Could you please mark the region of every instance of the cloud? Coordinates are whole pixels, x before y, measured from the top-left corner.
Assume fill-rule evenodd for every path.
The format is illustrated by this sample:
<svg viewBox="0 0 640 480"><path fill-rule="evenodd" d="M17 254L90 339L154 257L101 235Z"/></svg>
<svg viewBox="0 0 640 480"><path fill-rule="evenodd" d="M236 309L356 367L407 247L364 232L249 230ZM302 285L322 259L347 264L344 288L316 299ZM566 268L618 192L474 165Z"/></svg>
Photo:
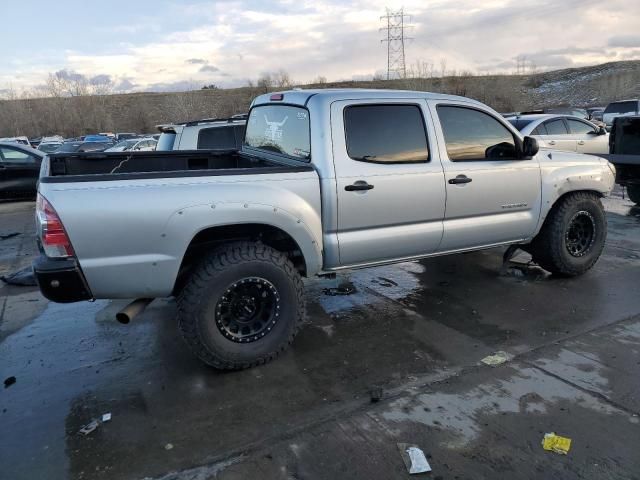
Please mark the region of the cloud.
<svg viewBox="0 0 640 480"><path fill-rule="evenodd" d="M389 0L318 0L314 2L280 1L276 10L269 3L256 0L235 0L227 1L199 0L188 4L172 1L165 8L153 13L153 23L160 33L135 36L115 33L111 48L100 50L92 47L89 30L83 36L87 41L71 43L67 49L57 49L53 55L8 58L0 67L0 86L11 84L38 85L52 70L66 76L83 75L89 78L106 75L126 90L184 89L191 84L200 85L210 82L214 73L217 86L225 87L241 85L267 71L286 70L296 82L310 81L320 75L332 80L369 77L386 68L386 48L381 42L380 19ZM409 35L415 39L406 44L407 66L420 62L432 64L437 75L441 72L441 60L445 61L447 70L491 71L497 73L514 72L517 57L522 55L542 69L602 63L611 59L637 58L632 52L640 47L636 10L629 0L608 0L607 9L617 15L602 15L602 0L482 0L439 0L431 2L404 0L403 4L414 26ZM602 31L615 33L610 39L593 33Z"/></svg>
<svg viewBox="0 0 640 480"><path fill-rule="evenodd" d="M194 80L188 79L190 80L179 80L172 82L159 82L148 85L144 89L144 91L151 92L183 92L195 90L199 90L203 86L199 83L196 83Z"/></svg>
<svg viewBox="0 0 640 480"><path fill-rule="evenodd" d="M89 79L89 83L93 85L102 85L112 83L112 80L113 81L111 76L106 74L101 74L93 76Z"/></svg>
<svg viewBox="0 0 640 480"><path fill-rule="evenodd" d="M86 78L85 76L77 72L71 70L63 69L55 72L54 75L57 79L66 81L77 82L85 80Z"/></svg>
<svg viewBox="0 0 640 480"><path fill-rule="evenodd" d="M613 36L608 39L607 45L611 47L616 47L631 48L640 47L640 35L620 35L618 36Z"/></svg>
<svg viewBox="0 0 640 480"><path fill-rule="evenodd" d="M115 84L114 89L116 91L123 92L127 92L132 90L139 86L130 79L125 77L121 79Z"/></svg>

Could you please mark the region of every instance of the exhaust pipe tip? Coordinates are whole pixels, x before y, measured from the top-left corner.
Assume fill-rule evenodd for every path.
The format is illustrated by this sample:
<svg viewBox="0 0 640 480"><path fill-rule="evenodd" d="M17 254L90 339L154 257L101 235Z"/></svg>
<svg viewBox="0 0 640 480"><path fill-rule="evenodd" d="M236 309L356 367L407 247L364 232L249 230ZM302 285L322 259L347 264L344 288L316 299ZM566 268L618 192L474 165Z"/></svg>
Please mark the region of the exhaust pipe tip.
<svg viewBox="0 0 640 480"><path fill-rule="evenodd" d="M137 299L132 302L125 307L116 314L116 320L122 324L128 324L136 316L143 312L146 308L153 300L153 298L140 298L142 299Z"/></svg>
<svg viewBox="0 0 640 480"><path fill-rule="evenodd" d="M116 319L119 323L123 324L127 324L130 323L131 318L125 313L121 311L116 314Z"/></svg>

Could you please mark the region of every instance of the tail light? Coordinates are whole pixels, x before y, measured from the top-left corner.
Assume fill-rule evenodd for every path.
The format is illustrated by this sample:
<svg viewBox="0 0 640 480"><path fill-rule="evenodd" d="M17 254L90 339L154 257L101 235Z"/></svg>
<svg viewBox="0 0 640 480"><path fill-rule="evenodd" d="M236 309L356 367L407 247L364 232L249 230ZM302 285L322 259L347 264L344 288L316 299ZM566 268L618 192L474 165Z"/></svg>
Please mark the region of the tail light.
<svg viewBox="0 0 640 480"><path fill-rule="evenodd" d="M74 252L70 240L58 215L52 206L42 195L38 194L36 205L36 217L38 229L38 233L44 252L47 257L62 258L74 256Z"/></svg>

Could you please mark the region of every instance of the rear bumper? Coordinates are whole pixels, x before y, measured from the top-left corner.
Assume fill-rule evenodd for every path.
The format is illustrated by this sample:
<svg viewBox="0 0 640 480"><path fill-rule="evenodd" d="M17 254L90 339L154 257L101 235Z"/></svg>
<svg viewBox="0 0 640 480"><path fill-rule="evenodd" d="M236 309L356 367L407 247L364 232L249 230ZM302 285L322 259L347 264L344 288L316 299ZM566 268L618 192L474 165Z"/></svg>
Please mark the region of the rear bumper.
<svg viewBox="0 0 640 480"><path fill-rule="evenodd" d="M79 266L76 260L72 258L54 259L42 255L34 261L33 266L35 277L42 294L49 300L60 303L68 303L91 299L92 296Z"/></svg>

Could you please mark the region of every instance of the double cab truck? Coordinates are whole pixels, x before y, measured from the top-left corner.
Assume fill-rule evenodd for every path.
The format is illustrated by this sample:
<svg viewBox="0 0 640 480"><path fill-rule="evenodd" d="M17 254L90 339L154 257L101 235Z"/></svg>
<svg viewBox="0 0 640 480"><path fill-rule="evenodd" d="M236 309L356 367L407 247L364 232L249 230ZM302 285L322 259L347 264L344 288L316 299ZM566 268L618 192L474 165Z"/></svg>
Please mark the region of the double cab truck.
<svg viewBox="0 0 640 480"><path fill-rule="evenodd" d="M305 315L303 277L330 276L340 271L509 245L525 249L540 266L558 275L577 276L589 270L600 257L607 231L601 200L614 186L615 169L601 157L539 149L534 138L524 136L492 109L472 99L425 92L347 89L343 90L300 90L261 95L252 102L241 150L71 154L52 154L42 163L36 212L41 256L33 265L42 294L57 303L97 299L137 299L119 315L124 322L154 298L176 296L179 328L188 346L203 362L221 369L246 368L272 360L291 343Z"/></svg>

